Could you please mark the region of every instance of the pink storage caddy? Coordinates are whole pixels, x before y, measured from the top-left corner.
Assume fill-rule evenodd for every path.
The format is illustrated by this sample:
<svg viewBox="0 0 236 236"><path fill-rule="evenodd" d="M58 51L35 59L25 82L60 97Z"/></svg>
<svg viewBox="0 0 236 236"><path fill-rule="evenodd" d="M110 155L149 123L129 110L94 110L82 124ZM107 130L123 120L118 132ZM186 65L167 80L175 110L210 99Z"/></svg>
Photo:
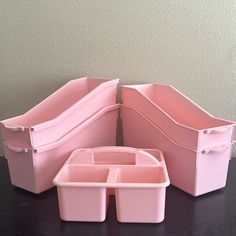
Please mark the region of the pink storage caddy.
<svg viewBox="0 0 236 236"><path fill-rule="evenodd" d="M157 148L163 151L165 158L171 183L177 187L190 194L196 196L203 194L222 188L226 185L226 181L229 161L231 156L231 143L227 143L208 148L198 151L188 148L182 145L178 144L169 137L157 126L150 120L137 110L126 106L122 106L120 114L123 128L124 145L139 148L143 147L148 148Z"/></svg>
<svg viewBox="0 0 236 236"><path fill-rule="evenodd" d="M38 147L49 143L54 142L88 118L100 109L108 105L112 105L116 103L117 86L118 80L110 80L106 79L85 77L80 79L72 80L59 89L47 98L23 115L1 121L2 134L4 141L10 144L27 147Z"/></svg>
<svg viewBox="0 0 236 236"><path fill-rule="evenodd" d="M36 148L31 148L15 146L7 143L5 143L5 155L7 159L11 178L11 183L16 186L35 193L39 193L53 187L52 180L69 156L73 150L83 147L92 147L108 145L115 145L116 141L116 129L119 107L119 103L102 109L72 130L60 139L52 143Z"/></svg>
<svg viewBox="0 0 236 236"><path fill-rule="evenodd" d="M57 187L60 212L61 218L66 221L90 221L101 222L105 220L109 199L109 194L114 190L116 201L117 220L121 222L148 223L158 223L164 220L165 202L165 194L166 188L169 184L169 180L162 152L154 149L148 150L143 150L125 147L120 147L103 147L91 149L81 149L74 151L65 164L54 179L54 183Z"/></svg>
<svg viewBox="0 0 236 236"><path fill-rule="evenodd" d="M156 84L143 84L139 85L134 85L122 86L122 101L124 105L135 108L141 112L153 122L158 127L162 130L172 139L177 143L192 149L199 150L224 143L228 143L232 142L232 134L235 123L233 122L215 118L173 87L168 85Z"/></svg>

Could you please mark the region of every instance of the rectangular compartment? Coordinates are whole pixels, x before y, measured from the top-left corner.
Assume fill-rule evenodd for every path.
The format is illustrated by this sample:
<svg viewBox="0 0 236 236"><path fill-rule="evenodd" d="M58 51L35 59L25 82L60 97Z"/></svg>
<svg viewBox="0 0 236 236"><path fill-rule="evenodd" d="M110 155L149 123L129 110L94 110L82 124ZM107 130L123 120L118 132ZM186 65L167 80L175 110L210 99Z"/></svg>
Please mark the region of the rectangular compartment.
<svg viewBox="0 0 236 236"><path fill-rule="evenodd" d="M137 167L132 167L124 168L120 169L119 174L116 181L118 183L162 183L166 180L165 179L162 167L139 167L135 166Z"/></svg>
<svg viewBox="0 0 236 236"><path fill-rule="evenodd" d="M68 132L80 124L96 112L106 106L116 104L117 84L119 80L111 80L99 78L90 78L86 77L81 79L71 80L51 95L23 115L1 121L1 128L4 141L13 145L36 148L43 145L57 141Z"/></svg>
<svg viewBox="0 0 236 236"><path fill-rule="evenodd" d="M67 165L64 169L62 174L60 176L59 180L64 183L70 183L77 182L88 183L92 182L101 183L105 183L107 180L109 169L105 168L96 167L94 168L90 166L85 166Z"/></svg>
<svg viewBox="0 0 236 236"><path fill-rule="evenodd" d="M115 145L116 141L116 129L119 107L119 103L102 109L91 117L68 133L56 142L36 148L24 148L11 145L12 144L5 143L5 155L7 159L11 178L11 183L16 186L35 193L40 193L52 187L53 185L52 181L55 176L73 150L80 148L110 145Z"/></svg>
<svg viewBox="0 0 236 236"><path fill-rule="evenodd" d="M118 175L116 183L118 184L115 190L116 203L117 217L118 221L122 222L145 223L159 223L164 220L165 202L166 186L165 182L167 181L163 172L163 167L148 167L136 166L132 168L132 167L121 168Z"/></svg>
<svg viewBox="0 0 236 236"><path fill-rule="evenodd" d="M196 196L210 192L224 187L226 183L227 174L231 151L232 144L230 143L223 144L208 148L201 151L192 150L176 143L154 124L141 113L134 109L126 106L122 106L120 114L122 120L124 140L124 145L139 148L157 148L163 151L165 158L171 183L177 187L190 194Z"/></svg>
<svg viewBox="0 0 236 236"><path fill-rule="evenodd" d="M173 140L177 143L192 149L198 150L224 143L230 143L232 140L232 135L235 123L230 121L215 118L173 87L168 85L156 84L142 84L140 85L136 85L122 86L122 93L121 98L124 105L135 108L142 113L169 136Z"/></svg>
<svg viewBox="0 0 236 236"><path fill-rule="evenodd" d="M89 184L96 183L106 183L109 171L110 170L106 168L82 166L73 166L67 165L59 175L57 179L58 184L58 197L60 213L61 219L68 221L91 221L100 222L104 221L106 217L107 203L108 198L105 186L91 187L90 188Z"/></svg>

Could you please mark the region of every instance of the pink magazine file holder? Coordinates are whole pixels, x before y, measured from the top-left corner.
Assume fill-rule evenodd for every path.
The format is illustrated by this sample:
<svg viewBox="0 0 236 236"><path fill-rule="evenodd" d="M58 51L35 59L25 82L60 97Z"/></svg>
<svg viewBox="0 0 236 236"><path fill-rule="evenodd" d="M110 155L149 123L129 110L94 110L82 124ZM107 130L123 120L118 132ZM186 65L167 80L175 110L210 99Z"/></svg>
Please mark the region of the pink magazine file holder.
<svg viewBox="0 0 236 236"><path fill-rule="evenodd" d="M143 84L139 85L134 85L122 86L121 90L121 98L124 105L135 108L147 117L158 127L162 130L172 139L177 143L196 150L222 144L223 143L228 143L232 142L232 135L235 123L230 121L219 119L212 116L172 86L160 84Z"/></svg>
<svg viewBox="0 0 236 236"><path fill-rule="evenodd" d="M124 145L139 148L143 147L148 148L157 148L163 151L171 183L182 190L194 196L197 196L203 194L222 188L226 185L226 181L229 161L231 156L231 149L232 143L227 143L200 150L194 150L178 144L169 137L158 127L137 110L123 105L121 108L120 114L122 122L123 130Z"/></svg>
<svg viewBox="0 0 236 236"><path fill-rule="evenodd" d="M73 150L83 147L92 147L108 145L115 145L116 141L116 129L119 107L121 105L117 104L103 108L95 114L79 125L60 139L55 142L36 148L24 148L10 145L5 142L5 155L8 163L11 181L13 185L35 193L40 193L53 187L52 180L69 156Z"/></svg>
<svg viewBox="0 0 236 236"><path fill-rule="evenodd" d="M162 152L158 150L150 149L144 150L117 146L115 147L103 147L91 149L82 149L74 151L54 179L53 183L57 186L60 215L61 219L68 221L82 221L101 222L105 220L107 209L109 202L110 189L114 190L116 202L117 219L121 222L146 223L158 223L164 220L165 202L165 196L166 188L169 184L169 179Z"/></svg>
<svg viewBox="0 0 236 236"><path fill-rule="evenodd" d="M71 80L51 95L23 115L1 121L1 127L3 139L6 143L26 147L34 147L36 148L43 145L54 142L59 139L68 132L84 121L96 112L106 106L116 104L117 85L120 80L111 80L99 78L92 78L86 77L81 79Z"/></svg>

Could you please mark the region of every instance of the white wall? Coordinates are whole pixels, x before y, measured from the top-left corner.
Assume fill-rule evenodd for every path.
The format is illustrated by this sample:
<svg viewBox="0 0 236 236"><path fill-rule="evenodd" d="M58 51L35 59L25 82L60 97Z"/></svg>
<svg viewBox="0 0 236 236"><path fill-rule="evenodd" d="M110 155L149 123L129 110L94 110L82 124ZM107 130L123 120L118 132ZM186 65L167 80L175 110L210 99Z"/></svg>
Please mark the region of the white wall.
<svg viewBox="0 0 236 236"><path fill-rule="evenodd" d="M236 92L236 1L226 0L222 1L214 0L203 1L189 0L182 1L178 0L128 0L91 0L75 1L52 0L48 1L30 0L19 1L5 0L0 0L0 107L1 119L17 115L24 112L58 88L68 80L86 75L106 76L115 78L119 77L122 84L145 82L160 82L172 84L214 115L227 119L236 120Z"/></svg>

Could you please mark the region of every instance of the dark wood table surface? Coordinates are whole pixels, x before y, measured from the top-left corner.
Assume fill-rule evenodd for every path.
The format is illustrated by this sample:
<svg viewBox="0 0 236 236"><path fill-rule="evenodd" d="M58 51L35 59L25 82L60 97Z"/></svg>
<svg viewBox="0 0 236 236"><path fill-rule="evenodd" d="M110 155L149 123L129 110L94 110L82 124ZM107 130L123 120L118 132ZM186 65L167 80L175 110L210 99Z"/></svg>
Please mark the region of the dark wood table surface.
<svg viewBox="0 0 236 236"><path fill-rule="evenodd" d="M64 222L60 220L59 215L56 189L54 188L39 195L36 195L12 186L10 180L6 160L0 157L0 236L10 235L25 236L31 235L34 236L85 235L123 235L132 236L144 235L187 236L219 236L236 236L236 158L231 160L228 174L227 185L224 189L220 190L195 198L183 192L172 186L167 188L166 207L165 219L163 223L157 224L138 224L120 223L116 221L116 215L114 197L111 199L107 214L106 222L100 223L92 223Z"/></svg>

